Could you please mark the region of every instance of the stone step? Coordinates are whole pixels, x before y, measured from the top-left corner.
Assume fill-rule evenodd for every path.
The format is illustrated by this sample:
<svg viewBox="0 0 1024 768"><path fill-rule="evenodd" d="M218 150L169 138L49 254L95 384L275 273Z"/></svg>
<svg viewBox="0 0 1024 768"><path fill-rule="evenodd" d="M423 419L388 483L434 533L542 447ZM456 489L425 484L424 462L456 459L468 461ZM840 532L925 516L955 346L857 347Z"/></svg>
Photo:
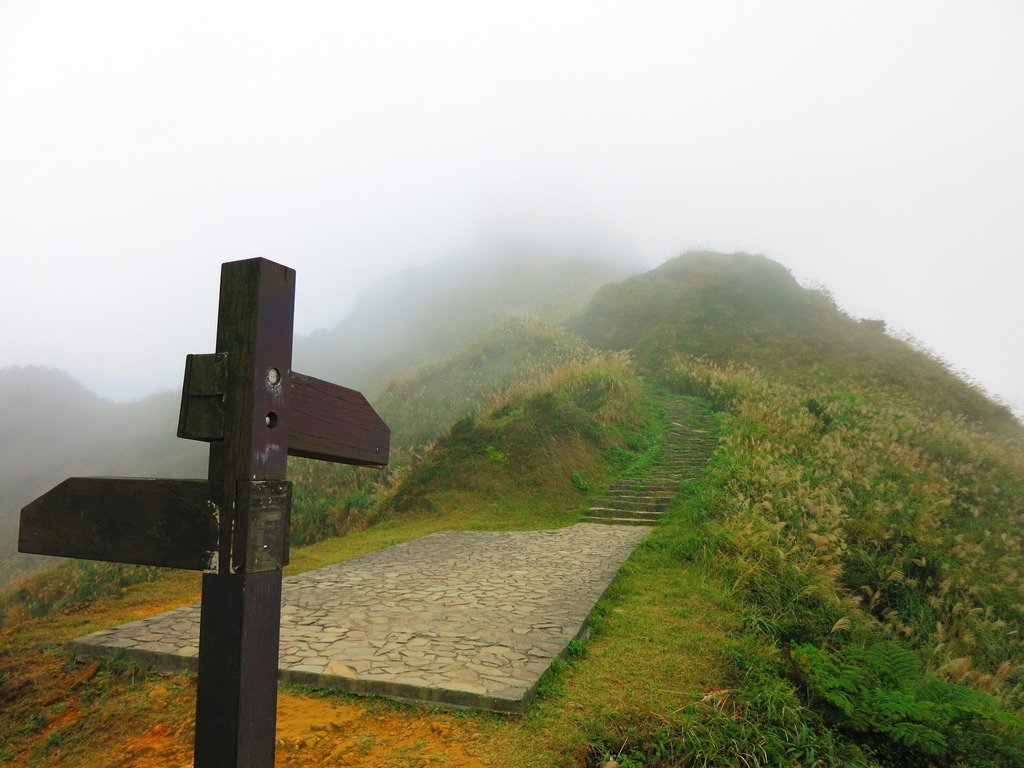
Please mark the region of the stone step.
<svg viewBox="0 0 1024 768"><path fill-rule="evenodd" d="M670 423L667 432L667 443L657 464L640 476L621 478L614 482L602 498L596 500L583 521L610 524L635 525L652 524L679 493L684 483L699 479L710 456L717 446L714 422L702 417L695 426L690 426L694 418L693 412L682 406L670 406L665 410Z"/></svg>
<svg viewBox="0 0 1024 768"><path fill-rule="evenodd" d="M608 493L603 498L621 498L633 491L632 489L610 489ZM667 504L678 495L679 487L678 485L674 485L671 490L666 489L666 494L670 494L666 502ZM645 495L641 490L637 495ZM659 499L661 502L663 499Z"/></svg>
<svg viewBox="0 0 1024 768"><path fill-rule="evenodd" d="M661 496L637 496L623 493L625 494L610 494L597 500L595 504L599 505L603 502L609 501L622 502L629 504L671 504L672 500L676 498L676 494L665 494Z"/></svg>
<svg viewBox="0 0 1024 768"><path fill-rule="evenodd" d="M660 511L640 510L635 510L616 508L607 508L595 507L588 510L587 517L593 517L623 519L635 519L655 521L661 516Z"/></svg>
<svg viewBox="0 0 1024 768"><path fill-rule="evenodd" d="M614 484L609 490L613 492L623 490L637 490L637 492L666 492L670 493L674 496L679 491L679 482L665 483L658 483L644 483ZM637 489L637 485L640 485L640 489Z"/></svg>
<svg viewBox="0 0 1024 768"><path fill-rule="evenodd" d="M581 522L588 523L594 523L608 525L648 526L653 525L652 521L634 519L630 518L610 518L584 517Z"/></svg>
<svg viewBox="0 0 1024 768"><path fill-rule="evenodd" d="M615 493L610 493L598 501L609 499L613 499L633 503L669 503L675 498L676 494L672 493L657 494L651 495L641 494L637 494L626 492L617 492Z"/></svg>
<svg viewBox="0 0 1024 768"><path fill-rule="evenodd" d="M670 502L659 502L653 503L637 502L633 502L610 498L596 500L589 509L617 509L656 512L660 512L668 508Z"/></svg>
<svg viewBox="0 0 1024 768"><path fill-rule="evenodd" d="M591 509L607 509L609 508L627 510L659 512L668 507L669 502L633 502L617 499L610 499L606 498L595 501Z"/></svg>

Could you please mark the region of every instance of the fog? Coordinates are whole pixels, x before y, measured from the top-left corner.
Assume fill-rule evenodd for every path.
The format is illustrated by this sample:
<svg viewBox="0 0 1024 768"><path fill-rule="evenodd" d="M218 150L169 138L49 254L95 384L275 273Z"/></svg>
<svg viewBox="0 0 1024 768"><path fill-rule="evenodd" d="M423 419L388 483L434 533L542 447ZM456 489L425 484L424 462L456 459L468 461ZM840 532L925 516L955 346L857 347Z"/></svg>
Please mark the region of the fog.
<svg viewBox="0 0 1024 768"><path fill-rule="evenodd" d="M692 246L763 253L789 266L800 279L825 284L847 310L908 332L1024 413L1024 360L1017 349L1024 309L1018 295L1024 273L1024 6L1016 2L694 3L520 2L508 4L464 3L60 2L0 0L0 256L6 288L0 308L2 362L62 367L103 396L132 399L179 383L185 353L212 351L219 263L262 255L298 269L297 331L332 327L353 305L357 291L387 274L469 248L500 231L567 248L602 242L650 267Z"/></svg>

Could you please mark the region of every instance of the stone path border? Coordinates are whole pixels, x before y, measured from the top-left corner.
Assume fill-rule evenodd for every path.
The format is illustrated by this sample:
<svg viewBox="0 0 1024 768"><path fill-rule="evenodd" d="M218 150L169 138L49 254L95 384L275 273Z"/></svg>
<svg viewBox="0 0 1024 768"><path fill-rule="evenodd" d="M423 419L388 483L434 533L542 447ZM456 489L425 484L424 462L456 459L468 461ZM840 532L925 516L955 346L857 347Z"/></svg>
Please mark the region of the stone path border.
<svg viewBox="0 0 1024 768"><path fill-rule="evenodd" d="M280 660L280 679L297 683L406 700L522 713L534 698L541 675L583 630L587 617L627 557L651 528L580 524L561 529L525 532L440 532L284 580ZM197 604L74 639L69 648L79 656L123 658L173 672L195 670L198 653L199 608Z"/></svg>

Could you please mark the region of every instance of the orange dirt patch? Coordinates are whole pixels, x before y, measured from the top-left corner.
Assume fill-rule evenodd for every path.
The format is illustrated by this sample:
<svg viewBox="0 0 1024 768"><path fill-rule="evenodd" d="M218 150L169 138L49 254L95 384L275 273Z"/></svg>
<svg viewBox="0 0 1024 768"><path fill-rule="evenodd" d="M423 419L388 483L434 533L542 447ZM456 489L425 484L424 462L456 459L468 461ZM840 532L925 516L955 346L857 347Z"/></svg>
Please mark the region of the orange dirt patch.
<svg viewBox="0 0 1024 768"><path fill-rule="evenodd" d="M485 768L488 764L479 757L479 745L469 723L450 715L403 711L375 714L363 704L284 694L278 699L277 765L298 767L357 766L371 768L421 768L432 765L460 768Z"/></svg>
<svg viewBox="0 0 1024 768"><path fill-rule="evenodd" d="M487 768L488 764L479 755L481 746L471 722L445 713L423 713L408 711L374 713L365 704L283 693L278 698L276 765L298 768L343 768L348 765L363 768L426 768L434 765L449 768ZM172 724L158 723L116 745L112 745L109 754L99 760L103 765L142 768L189 768L192 764L192 723ZM158 701L167 691L156 685L148 694Z"/></svg>

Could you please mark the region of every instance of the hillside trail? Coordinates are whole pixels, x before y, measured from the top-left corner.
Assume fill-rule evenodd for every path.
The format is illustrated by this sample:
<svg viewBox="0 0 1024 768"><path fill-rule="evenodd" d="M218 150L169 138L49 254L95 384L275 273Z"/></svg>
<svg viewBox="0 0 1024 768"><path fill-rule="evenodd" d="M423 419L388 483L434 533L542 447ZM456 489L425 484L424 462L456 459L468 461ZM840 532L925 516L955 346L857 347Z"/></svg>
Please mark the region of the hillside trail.
<svg viewBox="0 0 1024 768"><path fill-rule="evenodd" d="M697 481L716 443L717 438L713 419L686 401L672 399L663 401L668 424L665 444L657 461L645 472L620 478L611 485L607 494L596 500L583 518L583 522L626 525L652 525L657 523L663 512L679 495L683 483Z"/></svg>
<svg viewBox="0 0 1024 768"><path fill-rule="evenodd" d="M452 768L480 768L484 766L547 764L535 756L524 758L520 737L545 741L552 736L518 731L528 727L529 719L510 721L479 713L396 706L384 700L340 696L284 685L279 695L276 765L324 768L339 766L448 766ZM604 495L584 515L582 523L560 530L577 532L568 542L569 549L580 549L588 538L597 542L597 552L603 552L609 540L626 549L621 559L616 559L604 585L612 578L618 564L648 533L652 525L700 473L714 447L717 432L712 418L682 399L664 401L667 423L667 440L661 455L645 470L615 480ZM187 709L187 699L195 684L191 680L184 686L149 677L143 685L158 714L125 737L90 750L90 762L97 766L190 766L191 719L170 716ZM558 648L545 659L544 669L586 622L590 606L564 627L554 625L550 630L562 633ZM508 604L497 604L507 623L515 624ZM617 526L629 539L603 537ZM604 588L599 583L597 592L583 602L592 607ZM67 765L59 761L42 760L38 765ZM681 665L695 666L695 659L679 659ZM580 562L585 568L593 567L596 560ZM146 628L146 619L132 625Z"/></svg>

